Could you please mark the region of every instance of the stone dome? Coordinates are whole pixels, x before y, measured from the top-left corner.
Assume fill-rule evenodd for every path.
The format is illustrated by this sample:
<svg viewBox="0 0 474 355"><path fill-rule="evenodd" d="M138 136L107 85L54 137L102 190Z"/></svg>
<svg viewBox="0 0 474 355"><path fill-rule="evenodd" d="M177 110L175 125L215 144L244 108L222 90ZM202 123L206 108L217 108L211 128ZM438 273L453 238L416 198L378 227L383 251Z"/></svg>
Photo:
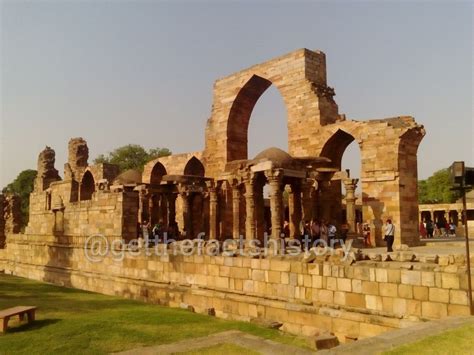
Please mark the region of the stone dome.
<svg viewBox="0 0 474 355"><path fill-rule="evenodd" d="M135 184L140 184L142 181L142 173L138 171L133 169L129 169L120 174L114 181L114 184L126 185Z"/></svg>
<svg viewBox="0 0 474 355"><path fill-rule="evenodd" d="M271 147L271 148L266 149L255 156L254 160L256 161L263 160L267 160L271 161L277 165L282 166L292 165L293 159L287 152L275 147Z"/></svg>

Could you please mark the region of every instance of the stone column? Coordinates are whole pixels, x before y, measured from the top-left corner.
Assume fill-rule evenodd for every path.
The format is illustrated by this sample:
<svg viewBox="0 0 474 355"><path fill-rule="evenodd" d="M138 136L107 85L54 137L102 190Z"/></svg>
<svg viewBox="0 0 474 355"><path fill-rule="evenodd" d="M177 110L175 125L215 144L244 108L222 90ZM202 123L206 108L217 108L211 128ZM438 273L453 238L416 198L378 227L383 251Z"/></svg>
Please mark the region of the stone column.
<svg viewBox="0 0 474 355"><path fill-rule="evenodd" d="M232 182L232 200L233 222L233 227L232 231L233 239L239 239L240 235L240 198L241 200L240 184L236 182Z"/></svg>
<svg viewBox="0 0 474 355"><path fill-rule="evenodd" d="M264 207L263 184L256 182L254 189L255 210L256 232L256 237L261 240L263 240L265 231L264 212L265 207Z"/></svg>
<svg viewBox="0 0 474 355"><path fill-rule="evenodd" d="M290 237L293 239L299 237L300 231L300 225L302 217L301 216L301 189L295 184L290 185L286 185L285 189L288 194L289 219Z"/></svg>
<svg viewBox="0 0 474 355"><path fill-rule="evenodd" d="M312 184L311 180L307 179L303 179L302 182L301 188L302 192L302 203L303 215L303 219L308 220L317 217L313 215L312 211L312 207L311 192Z"/></svg>
<svg viewBox="0 0 474 355"><path fill-rule="evenodd" d="M310 186L310 199L312 214L312 218L316 220L317 219L321 219L320 200L319 182L315 180L314 180L312 184Z"/></svg>
<svg viewBox="0 0 474 355"><path fill-rule="evenodd" d="M357 179L347 179L342 179L346 190L346 218L349 225L349 232L356 232L356 211L355 200L356 202L355 191L356 187L359 180Z"/></svg>
<svg viewBox="0 0 474 355"><path fill-rule="evenodd" d="M245 240L251 240L255 238L255 206L254 191L255 177L252 172L248 174L250 175L246 177L244 181L245 187L246 216L246 221L245 225L246 227L246 231Z"/></svg>
<svg viewBox="0 0 474 355"><path fill-rule="evenodd" d="M217 219L218 199L216 184L212 181L207 182L209 197L209 239L217 239Z"/></svg>
<svg viewBox="0 0 474 355"><path fill-rule="evenodd" d="M161 195L160 202L160 219L163 223L164 226L167 226L169 222L168 219L168 197L166 193L162 193Z"/></svg>
<svg viewBox="0 0 474 355"><path fill-rule="evenodd" d="M147 191L143 189L139 191L139 218L138 216L139 223L143 223L145 221L149 221L149 202L150 196L147 192Z"/></svg>
<svg viewBox="0 0 474 355"><path fill-rule="evenodd" d="M457 221L457 226L461 225L462 227L464 224L463 213L463 209L457 209L458 218Z"/></svg>
<svg viewBox="0 0 474 355"><path fill-rule="evenodd" d="M282 192L281 185L282 181L281 170L271 170L264 172L268 180L270 189L270 204L271 210L272 232L272 239L278 239L281 237L282 229Z"/></svg>
<svg viewBox="0 0 474 355"><path fill-rule="evenodd" d="M191 218L192 212L191 197L189 193L190 192L180 192L180 194L183 204L183 218L184 224L183 229L185 230L187 239L190 239L192 234L192 216Z"/></svg>
<svg viewBox="0 0 474 355"><path fill-rule="evenodd" d="M172 192L168 194L168 216L169 224L175 223L176 221L176 202L177 194Z"/></svg>

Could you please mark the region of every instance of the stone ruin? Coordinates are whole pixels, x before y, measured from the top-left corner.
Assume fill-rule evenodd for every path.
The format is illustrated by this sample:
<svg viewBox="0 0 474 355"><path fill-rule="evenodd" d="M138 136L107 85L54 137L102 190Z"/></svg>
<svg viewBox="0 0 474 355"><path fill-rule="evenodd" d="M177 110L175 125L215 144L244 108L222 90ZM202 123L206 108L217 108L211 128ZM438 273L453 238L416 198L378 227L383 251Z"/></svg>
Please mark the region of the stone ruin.
<svg viewBox="0 0 474 355"><path fill-rule="evenodd" d="M66 236L83 236L98 232L131 239L137 235L137 225L143 221L162 222L166 225L177 223L180 230L193 238L202 231L212 239L238 238L242 234L247 239L260 239L271 229L272 238L280 239L284 219L289 221L291 238L296 237L300 220L321 219L334 222L338 227L342 222L342 183L348 193L345 214L353 233L360 220L356 220L354 191L359 181L341 170L342 155L349 144L355 139L360 147L363 220L371 223L374 245L384 245L381 229L384 219L391 218L396 226L395 244L418 245L417 149L425 130L410 117L400 117L362 121L350 120L338 112L334 89L327 85L325 56L323 52L301 49L220 79L215 82L211 117L207 120L204 151L159 158L146 164L143 173L127 172L119 177L117 167L108 164L88 165L89 150L83 137L71 139L68 146L69 156L64 168L64 181L54 167L55 152L47 146L38 159L38 174L31 200L31 214L27 234L49 234L58 229ZM247 153L248 125L253 108L260 97L270 85L275 85L283 97L288 112L288 153L272 147L250 159ZM65 227L57 227L52 200L62 200ZM269 201L264 199L263 189L266 184L270 190ZM286 189L290 200L285 204L281 198Z"/></svg>
<svg viewBox="0 0 474 355"><path fill-rule="evenodd" d="M417 188L417 149L426 131L413 118L404 116L361 121L351 120L339 112L334 89L327 85L325 53L301 49L222 78L215 82L211 115L205 127L205 148L201 151L162 157L149 162L142 172L134 171L119 172L116 166L109 164L89 165L87 144L81 137L69 141L69 157L64 169L64 179L60 179L54 166L55 152L48 146L38 157L38 175L30 201L30 218L24 234L7 236L7 248L0 255L0 266L12 273L84 289L153 301L174 306L185 304L205 313L212 308L216 315L244 320L260 318L284 323L285 330L295 333L312 334L323 330L334 332L343 340L361 338L404 326L416 319L465 314L468 309L461 261L440 268L437 258L429 258L421 265L414 255L400 252L392 256L393 264L383 264L390 256L377 254L362 262L354 253L345 265L333 258L305 257L294 259L283 256L272 258L216 255L138 257L127 254L118 262L108 255L98 264L84 258L84 242L92 235L102 235L108 240L123 239L127 242L137 237L140 223L147 222L178 226L191 239L203 231L209 240L237 239L242 236L248 241L262 238L268 231L272 240L280 240L284 219L289 221L291 239L296 238L301 220L317 219L342 223L342 183L346 191L346 217L353 232L357 221L354 192L358 183L362 186L363 221L370 222L374 245L384 245L381 227L385 218L391 218L396 225L395 246L419 244ZM259 98L271 84L278 89L286 105L288 117L288 152L270 147L254 157L248 157L248 126L252 111ZM348 145L355 140L361 150L361 177L356 180L341 169L342 156ZM269 189L268 199L262 194L265 186ZM289 197L283 201L284 190Z"/></svg>
<svg viewBox="0 0 474 355"><path fill-rule="evenodd" d="M7 193L5 194L0 194L0 248L3 248L5 244L6 236L8 234L20 233L21 229L22 214L21 211L21 201L19 196L14 194Z"/></svg>

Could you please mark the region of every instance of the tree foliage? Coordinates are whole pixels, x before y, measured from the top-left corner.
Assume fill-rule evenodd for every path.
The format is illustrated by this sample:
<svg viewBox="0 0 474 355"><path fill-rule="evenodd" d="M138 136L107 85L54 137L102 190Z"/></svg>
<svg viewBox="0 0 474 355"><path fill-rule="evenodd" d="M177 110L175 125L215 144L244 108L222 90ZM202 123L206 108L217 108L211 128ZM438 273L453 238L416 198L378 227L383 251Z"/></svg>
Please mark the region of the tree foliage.
<svg viewBox="0 0 474 355"><path fill-rule="evenodd" d="M154 148L147 150L141 146L136 144L130 144L115 149L106 155L102 154L97 157L94 161L94 163L108 163L116 165L119 167L120 172L130 169L142 171L145 164L151 160L161 157L171 155L171 151L167 148Z"/></svg>
<svg viewBox="0 0 474 355"><path fill-rule="evenodd" d="M452 186L449 170L447 169L442 169L435 172L432 176L425 180L420 180L418 183L418 188L419 202L424 204L431 203L452 203L456 201L460 196L458 192L450 190Z"/></svg>
<svg viewBox="0 0 474 355"><path fill-rule="evenodd" d="M23 171L9 184L3 188L2 193L13 193L18 195L21 199L22 225L22 227L26 226L28 222L29 214L29 194L33 191L34 185L34 181L37 175L37 171L28 169Z"/></svg>

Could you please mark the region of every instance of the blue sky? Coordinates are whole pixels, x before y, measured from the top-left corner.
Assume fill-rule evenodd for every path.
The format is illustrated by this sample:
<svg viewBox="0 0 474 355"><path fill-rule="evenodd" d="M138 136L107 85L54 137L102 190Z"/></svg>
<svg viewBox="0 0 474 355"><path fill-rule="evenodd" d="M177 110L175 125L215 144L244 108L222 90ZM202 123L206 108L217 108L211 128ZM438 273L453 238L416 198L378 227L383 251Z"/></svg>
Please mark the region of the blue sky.
<svg viewBox="0 0 474 355"><path fill-rule="evenodd" d="M204 128L211 109L213 83L215 79L299 48L319 49L327 53L328 85L335 88L339 110L351 119L367 119L411 115L426 128L427 134L419 149L419 177L424 178L455 160L464 160L473 167L472 83L473 55L472 36L472 2L280 2L258 1L221 2L199 1L188 2L154 1L1 1L1 64L0 187L8 183L23 169L36 168L37 155L47 144L57 151L56 167L62 174L69 138L81 136L88 140L91 158L124 144L137 143L147 147L168 147L175 153L200 150L204 148ZM256 104L249 128L249 151L252 156L270 146L287 147L286 111L277 89L271 87ZM359 152L354 142L344 156L344 165L358 175Z"/></svg>

